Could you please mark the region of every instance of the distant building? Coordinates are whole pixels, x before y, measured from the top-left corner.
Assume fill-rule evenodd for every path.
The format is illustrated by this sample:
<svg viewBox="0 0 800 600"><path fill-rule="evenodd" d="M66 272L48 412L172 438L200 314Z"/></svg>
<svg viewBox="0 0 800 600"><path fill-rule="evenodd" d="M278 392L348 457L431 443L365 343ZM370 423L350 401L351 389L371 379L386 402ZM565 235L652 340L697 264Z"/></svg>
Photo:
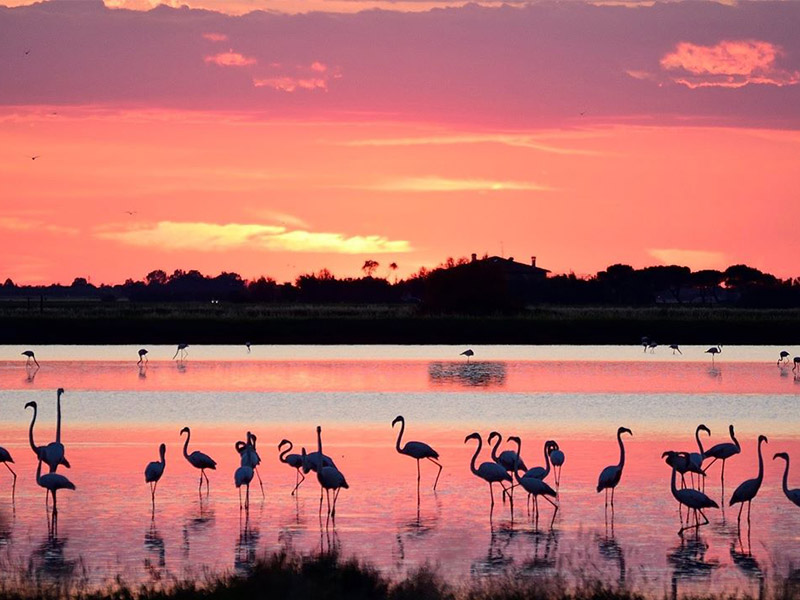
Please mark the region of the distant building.
<svg viewBox="0 0 800 600"><path fill-rule="evenodd" d="M513 282L528 283L537 283L546 279L550 270L544 269L536 265L537 256L531 256L531 260L530 264L523 263L515 261L513 257L506 258L497 256L493 256L479 259L474 252L471 256L472 263L481 262L488 263L494 265L501 270L509 283Z"/></svg>

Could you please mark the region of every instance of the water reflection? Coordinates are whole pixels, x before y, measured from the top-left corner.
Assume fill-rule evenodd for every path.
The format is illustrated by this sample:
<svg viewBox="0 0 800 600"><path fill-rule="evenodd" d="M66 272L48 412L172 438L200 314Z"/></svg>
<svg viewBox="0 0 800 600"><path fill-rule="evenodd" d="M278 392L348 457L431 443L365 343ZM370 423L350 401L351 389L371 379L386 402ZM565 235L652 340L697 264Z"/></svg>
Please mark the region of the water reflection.
<svg viewBox="0 0 800 600"><path fill-rule="evenodd" d="M48 535L47 539L38 545L31 554L29 564L29 571L34 572L42 578L51 581L59 581L67 579L75 572L77 561L66 559L65 554L65 549L68 542L67 538Z"/></svg>
<svg viewBox="0 0 800 600"><path fill-rule="evenodd" d="M485 558L478 559L473 561L470 568L470 573L474 576L484 577L504 572L514 564L514 557L512 552L510 552L509 547L516 532L511 525L507 524L496 528L491 528L489 542Z"/></svg>
<svg viewBox="0 0 800 600"><path fill-rule="evenodd" d="M503 387L506 382L506 362L473 362L469 363L453 362L433 362L428 364L428 375L430 383L440 385L451 385L473 387Z"/></svg>
<svg viewBox="0 0 800 600"><path fill-rule="evenodd" d="M441 516L442 505L438 497L434 492L435 506L435 510L423 516L418 495L415 516L411 519L404 517L397 520L397 529L396 538L397 548L395 564L399 568L406 559L405 544L410 543L420 542L424 544L427 537L436 530Z"/></svg>
<svg viewBox="0 0 800 600"><path fill-rule="evenodd" d="M184 556L188 558L190 552L192 537L199 537L204 535L213 527L215 519L215 514L206 501L201 498L199 500L199 511L195 516L187 518L183 526L183 548Z"/></svg>
<svg viewBox="0 0 800 600"><path fill-rule="evenodd" d="M624 551L616 539L613 528L606 530L605 535L596 534L595 541L598 547L599 555L604 559L617 565L618 572L617 580L620 587L624 589L627 578L627 571Z"/></svg>
<svg viewBox="0 0 800 600"><path fill-rule="evenodd" d="M34 383L36 376L40 369L39 365L26 365L26 377L24 381L29 384Z"/></svg>
<svg viewBox="0 0 800 600"><path fill-rule="evenodd" d="M239 533L234 550L234 568L237 573L241 575L246 575L250 573L256 561L256 554L260 536L259 529L251 525L249 511L245 511L243 516L240 510L239 521L240 519Z"/></svg>
<svg viewBox="0 0 800 600"><path fill-rule="evenodd" d="M552 574L556 571L560 532L554 529L550 529L547 533L537 531L531 532L529 535L533 537L534 543L534 549L533 556L530 556L522 562L522 570L529 574L536 574L545 575Z"/></svg>
<svg viewBox="0 0 800 600"><path fill-rule="evenodd" d="M163 538L158 531L156 525L155 520L151 520L149 527L145 530L144 537L144 548L146 552L144 560L144 566L153 581L160 581L164 574L164 570L166 567L166 556L165 543Z"/></svg>
<svg viewBox="0 0 800 600"><path fill-rule="evenodd" d="M684 538L667 556L667 560L672 568L671 582L672 586L672 598L677 599L679 595L679 585L681 581L689 581L709 578L712 572L719 567L719 562L715 560L707 560L706 556L709 546L700 536Z"/></svg>
<svg viewBox="0 0 800 600"><path fill-rule="evenodd" d="M765 596L766 579L764 571L761 568L759 563L753 555L749 547L746 552L739 539L740 543L738 547L735 539L731 544L730 549L730 556L735 566L746 576L750 579L756 581L758 585L758 598L762 600Z"/></svg>

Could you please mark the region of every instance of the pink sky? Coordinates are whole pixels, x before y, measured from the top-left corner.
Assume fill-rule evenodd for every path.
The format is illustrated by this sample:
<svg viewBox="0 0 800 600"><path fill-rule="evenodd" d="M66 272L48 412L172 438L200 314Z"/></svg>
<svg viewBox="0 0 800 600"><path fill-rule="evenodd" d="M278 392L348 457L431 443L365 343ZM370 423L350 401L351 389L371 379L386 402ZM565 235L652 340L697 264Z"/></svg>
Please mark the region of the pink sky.
<svg viewBox="0 0 800 600"><path fill-rule="evenodd" d="M399 265L400 276L470 252L502 254L526 261L536 254L540 265L557 272L592 273L614 262L720 268L743 261L781 276L797 276L796 179L800 169L800 42L791 24L800 22L800 4L767 2L659 4L634 8L573 3L449 8L409 12L397 2L387 11L305 14L242 13L248 8L275 8L266 1L225 4L233 14L161 7L151 11L111 9L98 2L61 1L0 10L0 243L0 277L21 282L70 281L79 275L101 283L141 277L152 269L233 270L249 278L264 274L282 281L325 266L340 276L357 275L366 258ZM190 5L215 9L222 5L207 0ZM298 12L298 3L286 3L285 13ZM370 4L350 0L354 10Z"/></svg>

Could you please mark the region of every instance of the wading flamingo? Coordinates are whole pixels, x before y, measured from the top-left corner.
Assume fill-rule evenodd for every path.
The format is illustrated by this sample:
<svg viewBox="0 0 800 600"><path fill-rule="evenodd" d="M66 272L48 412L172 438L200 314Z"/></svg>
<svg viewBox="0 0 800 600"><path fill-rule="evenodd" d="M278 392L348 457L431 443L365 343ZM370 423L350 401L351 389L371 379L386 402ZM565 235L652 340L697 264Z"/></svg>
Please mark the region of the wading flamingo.
<svg viewBox="0 0 800 600"><path fill-rule="evenodd" d="M245 510L249 510L249 490L250 484L254 476L254 470L251 466L243 465L236 469L234 476L234 483L239 492L240 510L242 509L241 487L246 485L246 494L244 506Z"/></svg>
<svg viewBox="0 0 800 600"><path fill-rule="evenodd" d="M788 362L788 358L790 354L788 351L784 350L779 352L779 360L777 361L777 365Z"/></svg>
<svg viewBox="0 0 800 600"><path fill-rule="evenodd" d="M198 492L201 493L203 477L205 477L207 488L207 496L210 488L208 476L205 473L205 469L209 469L216 470L216 461L207 455L199 451L195 451L190 454L188 452L188 447L190 440L191 433L189 427L185 427L180 431L180 435L187 434L183 450L183 454L187 461L194 467L200 469L200 475Z"/></svg>
<svg viewBox="0 0 800 600"><path fill-rule="evenodd" d="M732 423L729 427L729 434L733 442L720 443L713 446L704 452L704 458L714 458L703 471L705 473L718 460L722 460L721 480L721 484L724 490L724 481L725 461L735 455L739 454L741 450L740 444L736 438Z"/></svg>
<svg viewBox="0 0 800 600"><path fill-rule="evenodd" d="M517 485L521 486L528 494L528 498L532 497L534 506L534 522L538 524L538 516L539 512L538 505L538 497L541 496L554 507L554 512L550 525L551 529L560 506L549 497L557 498L557 492L550 487L546 482L541 479L530 477L519 477L519 471L522 468L518 468L514 471L514 475L517 481ZM515 437L515 442L521 438ZM520 447L517 452L521 451Z"/></svg>
<svg viewBox="0 0 800 600"><path fill-rule="evenodd" d="M557 442L553 441L553 448L550 454L550 459L553 466L556 489L557 493L560 486L561 470L565 461L565 454L558 445Z"/></svg>
<svg viewBox="0 0 800 600"><path fill-rule="evenodd" d="M172 358L173 360L180 355L179 361L183 361L188 354L187 348L189 347L189 343L179 343L177 346L176 352Z"/></svg>
<svg viewBox="0 0 800 600"><path fill-rule="evenodd" d="M432 447L425 443L416 441L410 441L401 447L401 442L404 431L405 424L405 420L403 416L397 416L392 423L393 428L398 421L401 425L396 444L396 448L397 452L411 457L415 459L417 464L417 488L419 489L421 475L420 472L420 460L427 459L437 466L438 470L433 489L435 492L443 466L437 461L439 454Z"/></svg>
<svg viewBox="0 0 800 600"><path fill-rule="evenodd" d="M491 431L487 440L487 445L492 445L492 439L497 438L492 448L492 460L501 466L510 473L514 472L515 467L518 463L520 469L527 470L524 462L516 451L510 450L505 450L498 455L497 453L502 440L501 434L495 431ZM510 436L507 441L513 441L516 436Z"/></svg>
<svg viewBox="0 0 800 600"><path fill-rule="evenodd" d="M597 488L596 489L598 493L605 490L605 498L606 510L608 506L608 489L611 489L611 501L612 513L614 506L614 492L621 479L625 460L625 451L623 442L621 436L624 432L632 436L632 431L624 427L619 427L617 433L617 438L620 450L620 459L617 465L608 466L602 470L599 476Z"/></svg>
<svg viewBox="0 0 800 600"><path fill-rule="evenodd" d="M321 430L321 426L316 426L318 451L307 453L304 470L305 474L310 470L317 472L323 467L328 466L334 467L336 466L333 460L328 456L323 454L322 449Z"/></svg>
<svg viewBox="0 0 800 600"><path fill-rule="evenodd" d="M672 465L671 487L671 491L674 498L682 505L693 511L695 518L695 525L689 525L690 518L687 510L687 524L684 528L682 521L678 535L682 536L685 529L698 528L709 523L709 521L702 510L708 508L719 508L718 504L703 493L697 490L691 489L677 489L676 480L677 464L681 462L678 458L683 458L684 462L689 463L689 458L688 453L678 453L671 451L664 453L667 458L667 463ZM698 512L703 518L705 522L701 523L697 517Z"/></svg>
<svg viewBox="0 0 800 600"><path fill-rule="evenodd" d="M39 486L44 488L49 491L53 498L53 517L55 521L57 514L57 501L56 492L61 489L75 490L76 486L64 476L56 473L41 474L42 459L39 458L36 476L36 481Z"/></svg>
<svg viewBox="0 0 800 600"><path fill-rule="evenodd" d="M252 467L259 481L260 487L262 494L262 498L266 497L263 487L263 483L258 470L258 465L262 462L258 454L256 448L257 436L249 431L246 433L247 442L237 441L235 447L240 456L241 462L241 466L247 466Z"/></svg>
<svg viewBox="0 0 800 600"><path fill-rule="evenodd" d="M21 353L21 355L23 355L27 357L26 364L27 367L29 365L32 360L35 364L37 368L40 367L40 366L37 360L36 360L34 352L30 350L26 350Z"/></svg>
<svg viewBox="0 0 800 600"><path fill-rule="evenodd" d="M761 434L758 439L758 453L759 469L756 478L746 480L737 487L732 496L729 505L732 506L737 503L741 504L737 520L737 526L740 530L741 524L741 516L746 501L748 508L747 520L749 529L750 523L751 502L757 494L762 484L764 467L763 462L762 450L761 446L763 442L768 442L767 437Z"/></svg>
<svg viewBox="0 0 800 600"><path fill-rule="evenodd" d="M786 461L786 465L783 478L782 485L784 493L789 500L798 507L800 507L800 489L789 489L788 486L789 464L789 455L785 452L774 454L773 460L780 458L784 459Z"/></svg>
<svg viewBox="0 0 800 600"><path fill-rule="evenodd" d="M490 488L491 508L494 508L493 483L499 483L506 494L507 489L503 482L505 481L512 482L512 479L508 472L500 464L493 462L483 462L480 466L476 468L476 461L482 448L483 443L479 433L475 432L465 437L464 443L466 443L471 439L476 439L478 443L476 450L471 460L470 467L473 474L487 482Z"/></svg>
<svg viewBox="0 0 800 600"><path fill-rule="evenodd" d="M298 489L300 484L304 481L305 476L302 472L303 462L302 455L298 454L289 454L293 447L292 442L284 438L278 445L280 462L288 465L296 469L296 484L290 495L294 495ZM285 450L281 451L281 448L286 445L288 446Z"/></svg>
<svg viewBox="0 0 800 600"><path fill-rule="evenodd" d="M677 353L682 355L682 353L678 344L672 344L668 347L673 351L673 354L674 356L677 351Z"/></svg>
<svg viewBox="0 0 800 600"><path fill-rule="evenodd" d="M336 502L341 489L349 489L349 486L343 474L335 466L323 466L317 473L317 479L321 486L326 492L328 513L332 519L335 519ZM305 448L301 448L303 461L307 458ZM331 489L334 493L332 506L330 495ZM321 502L320 504L320 515L321 513Z"/></svg>
<svg viewBox="0 0 800 600"><path fill-rule="evenodd" d="M29 430L29 441L31 448L37 457L37 459L41 457L44 462L48 465L50 472L54 472L59 465L62 465L70 469L70 464L66 458L62 456L60 461L53 464L49 464L46 450L46 446L37 446L34 441L33 431L37 416L38 406L35 401L31 401L25 404L26 409L30 407L33 408L33 414Z"/></svg>
<svg viewBox="0 0 800 600"><path fill-rule="evenodd" d="M147 357L148 351L148 350L143 348L138 350L138 354L139 360L138 359L137 365L141 365L143 363L147 363L148 361Z"/></svg>
<svg viewBox="0 0 800 600"><path fill-rule="evenodd" d="M704 449L699 435L700 431L705 431L710 437L711 433L709 428L703 424L697 426L695 434L696 442L698 446L699 452L688 453L688 471L698 475L698 477L704 477L705 475L702 466L704 459ZM698 490L700 487L700 481L698 481Z"/></svg>
<svg viewBox="0 0 800 600"><path fill-rule="evenodd" d="M16 484L17 476L15 472L9 465L9 463L15 463L10 453L4 448L0 446L0 463L3 463L12 475L13 476L12 491L12 501L15 496L15 488Z"/></svg>
<svg viewBox="0 0 800 600"><path fill-rule="evenodd" d="M718 345L714 347L711 347L704 352L707 353L711 354L712 358L712 366L714 363L715 355L721 353L722 349L721 345Z"/></svg>
<svg viewBox="0 0 800 600"><path fill-rule="evenodd" d="M468 349L459 354L467 357L467 361L469 362L470 358L475 354L473 350L472 349Z"/></svg>
<svg viewBox="0 0 800 600"><path fill-rule="evenodd" d="M155 493L157 485L164 472L166 461L165 462L166 446L163 442L159 447L160 460L149 462L146 466L144 473L146 483L150 484L152 505L153 513L155 509Z"/></svg>

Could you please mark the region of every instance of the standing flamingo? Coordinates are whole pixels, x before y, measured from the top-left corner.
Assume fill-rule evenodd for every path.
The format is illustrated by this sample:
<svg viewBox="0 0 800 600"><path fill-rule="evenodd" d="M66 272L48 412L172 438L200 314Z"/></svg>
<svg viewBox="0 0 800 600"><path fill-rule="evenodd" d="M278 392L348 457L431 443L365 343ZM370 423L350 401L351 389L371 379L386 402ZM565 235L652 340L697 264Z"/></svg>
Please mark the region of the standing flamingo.
<svg viewBox="0 0 800 600"><path fill-rule="evenodd" d="M0 447L0 463L3 463L6 467L11 473L13 477L12 490L12 501L15 496L15 488L16 484L17 476L15 472L9 465L9 463L15 463L9 451L2 447Z"/></svg>
<svg viewBox="0 0 800 600"><path fill-rule="evenodd" d="M157 485L164 472L166 461L165 462L166 446L163 442L159 448L160 460L149 462L146 466L144 473L146 483L150 484L152 504L153 514L155 509L155 493Z"/></svg>
<svg viewBox="0 0 800 600"><path fill-rule="evenodd" d="M633 435L630 429L623 427L619 427L617 433L617 438L620 450L620 459L617 465L608 466L602 470L599 476L597 488L597 492L606 491L605 497L606 509L608 506L608 489L611 489L611 507L613 513L614 503L614 492L621 479L625 460L625 451L621 435L627 433Z"/></svg>
<svg viewBox="0 0 800 600"><path fill-rule="evenodd" d="M676 478L677 466L681 461L675 459L683 457L683 462L688 463L689 459L688 453L678 453L670 451L665 453L667 459L667 463L672 465L671 488L672 494L679 503L695 512L695 525L689 525L689 517L687 511L687 525L684 527L682 522L678 535L682 536L686 529L702 527L710 522L702 510L706 508L719 508L718 504L703 493L697 490L685 488L678 490L676 484ZM697 516L698 512L704 519L704 523L699 523Z"/></svg>
<svg viewBox="0 0 800 600"><path fill-rule="evenodd" d="M551 470L551 453L554 447L555 442L551 440L547 440L544 444L544 451L545 467L538 466L527 470L523 476L524 479L526 477L531 478L540 479L544 480L549 474ZM520 468L524 468L521 462L520 463Z"/></svg>
<svg viewBox="0 0 800 600"><path fill-rule="evenodd" d="M210 488L208 476L205 473L205 469L216 470L216 461L207 455L199 451L195 451L190 454L188 452L188 448L191 433L189 427L185 427L180 431L180 435L187 434L183 450L183 454L187 461L194 467L200 469L200 475L198 492L201 492L203 477L205 477L207 486L207 496Z"/></svg>
<svg viewBox="0 0 800 600"><path fill-rule="evenodd" d="M650 351L651 354L654 353L655 348L658 346L657 342L653 340L650 340L647 347Z"/></svg>
<svg viewBox="0 0 800 600"><path fill-rule="evenodd" d="M37 458L41 457L43 461L47 464L51 472L55 472L57 466L62 465L70 469L70 465L68 461L63 455L58 462L52 463L48 462L48 455L46 451L47 446L37 446L34 441L33 431L37 416L38 406L35 401L31 401L25 404L26 409L30 407L33 408L33 415L29 430L29 442L32 449Z"/></svg>
<svg viewBox="0 0 800 600"><path fill-rule="evenodd" d="M796 377L798 368L800 368L800 356L796 356L794 357L793 358L793 366L792 371L796 373Z"/></svg>
<svg viewBox="0 0 800 600"><path fill-rule="evenodd" d="M492 460L501 466L510 473L514 471L517 464L521 470L528 470L524 462L516 451L510 450L505 450L498 455L497 452L499 447L502 442L502 437L500 433L492 431L487 439L487 444L492 446L492 441L495 437L497 440L492 449ZM510 436L507 441L513 441L516 436Z"/></svg>
<svg viewBox="0 0 800 600"><path fill-rule="evenodd" d="M688 453L688 471L698 475L698 477L704 477L705 474L702 468L702 464L704 460L704 449L699 435L700 431L705 431L710 437L711 433L709 428L703 424L697 426L695 434L696 442L698 446L699 452ZM698 490L700 487L700 481L698 481Z"/></svg>
<svg viewBox="0 0 800 600"><path fill-rule="evenodd" d="M467 357L467 362L469 362L470 358L475 354L473 350L472 349L468 349L459 354Z"/></svg>
<svg viewBox="0 0 800 600"><path fill-rule="evenodd" d="M39 486L44 488L49 491L53 498L53 517L54 523L57 515L57 501L56 492L60 489L76 490L76 486L64 476L56 473L41 474L42 459L39 458L36 476L36 481Z"/></svg>
<svg viewBox="0 0 800 600"><path fill-rule="evenodd" d="M557 442L553 441L553 448L550 454L550 459L553 466L556 488L557 493L559 491L562 467L565 461L565 454L558 445Z"/></svg>
<svg viewBox="0 0 800 600"><path fill-rule="evenodd" d="M139 359L137 363L137 365L141 365L143 362L147 364L148 360L147 358L148 350L143 348L138 350L138 355Z"/></svg>
<svg viewBox="0 0 800 600"><path fill-rule="evenodd" d="M307 453L304 470L305 474L310 470L317 472L324 466L330 466L335 467L334 461L328 456L323 454L322 449L321 430L321 426L316 426L318 451Z"/></svg>
<svg viewBox="0 0 800 600"><path fill-rule="evenodd" d="M797 488L793 489L788 489L789 461L789 454L784 452L774 454L773 460L780 458L784 459L786 461L786 465L783 478L782 485L784 493L789 500L797 506L800 507L800 489Z"/></svg>
<svg viewBox="0 0 800 600"><path fill-rule="evenodd" d="M35 364L37 368L40 367L40 366L37 360L36 360L34 352L30 350L26 350L21 353L21 355L23 355L27 357L26 364L27 367L29 365L32 360Z"/></svg>
<svg viewBox="0 0 800 600"><path fill-rule="evenodd" d="M189 343L179 343L177 346L176 352L172 358L173 360L180 355L179 361L183 361L188 354L187 348L189 347Z"/></svg>
<svg viewBox="0 0 800 600"><path fill-rule="evenodd" d="M396 443L396 449L398 453L407 455L415 459L417 464L417 470L418 474L417 481L417 489L419 489L421 475L420 472L420 460L427 459L439 467L433 488L435 492L443 466L437 461L439 454L432 447L425 443L416 441L410 441L401 447L401 442L404 431L405 421L403 416L397 416L392 423L393 428L396 423L400 422L401 426Z"/></svg>
<svg viewBox="0 0 800 600"><path fill-rule="evenodd" d="M758 439L758 452L759 468L757 478L746 480L737 487L732 496L729 505L732 506L737 503L741 504L738 516L737 523L739 530L741 526L741 517L745 501L748 506L748 514L747 519L749 528L750 520L751 503L757 494L761 486L763 479L763 473L764 469L761 444L768 441L766 436L760 435Z"/></svg>
<svg viewBox="0 0 800 600"><path fill-rule="evenodd" d="M673 350L673 354L674 356L677 351L677 353L682 355L682 353L678 344L672 344L668 347Z"/></svg>
<svg viewBox="0 0 800 600"><path fill-rule="evenodd" d="M328 513L332 519L335 519L335 514L336 502L341 489L349 489L349 485L344 476L335 466L323 466L317 472L317 477L322 489L326 490L327 498L327 505ZM302 460L305 461L307 456L305 448L301 448ZM334 490L333 503L331 507L330 491ZM320 501L320 515L322 504Z"/></svg>
<svg viewBox="0 0 800 600"><path fill-rule="evenodd" d="M493 488L494 483L498 482L506 493L506 486L502 483L505 481L512 482L512 478L504 467L495 462L484 462L476 469L476 461L481 451L483 442L479 433L475 432L465 437L464 443L466 443L471 439L475 439L479 442L470 464L470 468L473 474L487 482L490 488L491 508L493 509L494 505Z"/></svg>
<svg viewBox="0 0 800 600"><path fill-rule="evenodd" d="M539 513L538 504L538 497L541 496L552 505L554 506L554 511L550 526L552 527L559 508L558 504L549 498L557 498L557 492L550 487L543 479L532 477L519 477L520 466L513 472L517 482L528 494L529 498L533 496L534 510L534 522L538 524L538 517ZM517 436L514 440L520 440ZM522 450L518 447L518 453Z"/></svg>
<svg viewBox="0 0 800 600"><path fill-rule="evenodd" d="M704 452L704 458L713 458L712 462L703 470L704 474L718 459L722 459L721 484L724 491L724 481L725 461L735 455L740 453L741 449L739 442L735 437L734 427L731 423L729 427L729 434L734 443L729 442L717 444Z"/></svg>
<svg viewBox="0 0 800 600"><path fill-rule="evenodd" d="M788 362L788 356L791 354L787 351L785 350L781 350L779 354L779 360L777 361L777 365L781 365L783 363Z"/></svg>
<svg viewBox="0 0 800 600"><path fill-rule="evenodd" d="M262 462L258 454L256 448L257 436L249 431L246 433L247 442L238 441L235 445L236 450L240 454L241 466L247 466L252 467L259 481L260 487L263 499L265 495L263 487L263 482L258 471L258 465Z"/></svg>
<svg viewBox="0 0 800 600"><path fill-rule="evenodd" d="M296 484L290 495L294 495L300 485L304 480L306 476L302 473L303 461L301 454L289 454L293 447L292 442L284 438L278 445L279 453L279 460L283 463L288 465L296 469ZM285 445L289 445L285 450L281 451L281 448Z"/></svg>
<svg viewBox="0 0 800 600"><path fill-rule="evenodd" d="M722 349L721 345L718 345L714 347L711 347L704 352L707 353L711 354L712 358L712 366L714 363L715 355L721 353Z"/></svg>
<svg viewBox="0 0 800 600"><path fill-rule="evenodd" d="M254 469L248 465L242 465L235 470L234 477L234 483L239 492L240 510L242 509L241 489L242 485L246 486L246 494L244 508L249 511L249 490L250 484L254 476Z"/></svg>

